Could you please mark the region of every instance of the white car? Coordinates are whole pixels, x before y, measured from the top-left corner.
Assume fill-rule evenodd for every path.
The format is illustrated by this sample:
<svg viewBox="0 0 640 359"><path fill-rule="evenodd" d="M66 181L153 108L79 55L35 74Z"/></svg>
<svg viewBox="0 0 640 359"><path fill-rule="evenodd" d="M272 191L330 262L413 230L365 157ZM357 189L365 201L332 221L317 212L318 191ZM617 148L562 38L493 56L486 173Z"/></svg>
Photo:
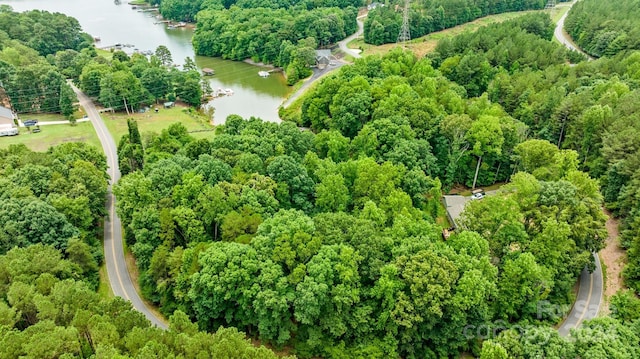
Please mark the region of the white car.
<svg viewBox="0 0 640 359"><path fill-rule="evenodd" d="M471 200L479 200L484 198L484 194L482 193L476 193L471 196Z"/></svg>

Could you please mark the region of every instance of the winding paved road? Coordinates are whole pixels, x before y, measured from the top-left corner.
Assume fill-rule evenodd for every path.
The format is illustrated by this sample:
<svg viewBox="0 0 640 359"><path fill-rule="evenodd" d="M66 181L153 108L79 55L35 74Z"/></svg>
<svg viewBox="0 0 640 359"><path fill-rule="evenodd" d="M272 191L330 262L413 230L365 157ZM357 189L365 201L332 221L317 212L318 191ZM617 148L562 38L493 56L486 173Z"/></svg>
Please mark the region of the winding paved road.
<svg viewBox="0 0 640 359"><path fill-rule="evenodd" d="M580 52L588 58L588 60L593 60L593 58L587 54L575 44L569 35L565 32L564 27L564 23L568 14L568 10L558 21L556 24L556 27L554 31L554 35L559 42L566 47L571 50ZM578 0L574 0L570 5L569 8L573 6Z"/></svg>
<svg viewBox="0 0 640 359"><path fill-rule="evenodd" d="M311 84L333 71L347 64L345 61L337 61L335 65L326 67L321 70L317 68L313 68L313 73L311 77L305 80L305 81L299 89L285 100L281 105L281 107L287 108L306 91ZM363 24L359 19L366 17L367 14L357 17L358 30L353 34L338 43L340 49L346 54L350 55L355 58L360 58L361 56L358 51L348 48L347 44L357 37L363 34Z"/></svg>
<svg viewBox="0 0 640 359"><path fill-rule="evenodd" d="M159 328L166 329L167 325L148 309L135 289L127 268L124 253L122 237L122 228L120 220L115 210L115 197L112 193L111 188L120 178L120 173L118 165L117 148L116 144L91 100L87 96L74 86L72 86L78 97L80 104L85 110L98 136L107 159L108 168L107 172L110 178L106 207L109 214L104 223L104 255L110 284L114 294L132 303L134 308L144 314L151 323Z"/></svg>
<svg viewBox="0 0 640 359"><path fill-rule="evenodd" d="M359 19L366 17L366 14L360 16L356 18L358 29L355 33L348 37L338 43L340 50L346 54L351 56L355 58L360 58L361 56L359 50L355 50L347 47L348 43L352 41L363 34L363 22Z"/></svg>
<svg viewBox="0 0 640 359"><path fill-rule="evenodd" d="M593 319L598 315L602 301L604 286L603 275L598 253L593 253L596 266L594 271L590 274L585 268L582 272L579 282L579 290L572 309L568 316L558 329L560 336L569 336L571 328L578 328L584 320ZM564 30L564 22L568 14L568 11L557 22L554 34L560 43L572 50L578 51L586 55L589 60L593 59L574 44L572 40ZM573 6L577 0L569 5Z"/></svg>
<svg viewBox="0 0 640 359"><path fill-rule="evenodd" d="M559 328L558 331L561 336L568 336L570 333L570 329L577 328L586 320L595 318L598 314L601 306L604 286L601 264L597 253L594 253L596 267L593 273L589 273L586 267L582 272L579 282L579 290L575 301L571 311Z"/></svg>

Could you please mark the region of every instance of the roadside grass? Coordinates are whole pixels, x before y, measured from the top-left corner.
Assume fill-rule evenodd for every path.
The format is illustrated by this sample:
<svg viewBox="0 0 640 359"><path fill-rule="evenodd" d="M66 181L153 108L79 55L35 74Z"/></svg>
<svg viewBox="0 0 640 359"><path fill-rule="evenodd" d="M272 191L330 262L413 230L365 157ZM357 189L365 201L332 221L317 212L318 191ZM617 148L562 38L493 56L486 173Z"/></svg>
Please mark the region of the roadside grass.
<svg viewBox="0 0 640 359"><path fill-rule="evenodd" d="M130 118L137 120L139 130L142 136L153 132L158 133L175 123L181 123L186 127L189 132L194 131L206 131L190 133L196 138L209 138L213 136L213 127L207 117L199 112L191 111L187 107L177 106L168 109L162 108L160 104L157 114L153 109L144 113L135 113L128 115L125 113L120 112L112 114L107 112L100 114L113 138L117 144L122 136L128 133L127 123L127 119Z"/></svg>
<svg viewBox="0 0 640 359"><path fill-rule="evenodd" d="M452 37L465 32L473 32L481 27L496 23L502 22L523 16L528 14L547 10L533 10L531 11L511 12L487 16L476 20L447 29L429 34L422 37L411 40L406 44L408 50L412 51L420 58L431 52L433 52L439 40L446 37ZM384 55L400 45L395 43L376 46L364 43L363 38L359 38L352 41L348 44L348 48L362 49L361 55Z"/></svg>
<svg viewBox="0 0 640 359"><path fill-rule="evenodd" d="M561 17L567 13L571 7L572 2L568 2L564 3L557 4L555 8L554 8L546 10L549 14L551 18L553 23L555 24L559 21ZM560 44L560 42L554 35L552 41L556 43Z"/></svg>
<svg viewBox="0 0 640 359"><path fill-rule="evenodd" d="M54 113L45 113L43 114L37 113L31 114L27 113L25 114L20 114L19 118L23 121L31 119L39 120L37 121L39 122L62 121L67 121L67 120L63 115Z"/></svg>
<svg viewBox="0 0 640 359"><path fill-rule="evenodd" d="M309 86L304 92L287 107L279 106L279 117L284 121L290 121L294 122L299 125L301 121L301 109L307 94L313 93L313 90L322 82L321 79L332 74L333 73L329 73L324 75L311 84ZM304 83L300 82L295 86L299 86L292 91L289 96L292 96ZM334 70L337 72L338 70Z"/></svg>
<svg viewBox="0 0 640 359"><path fill-rule="evenodd" d="M440 227L444 229L445 228L450 228L453 226L452 225L449 221L448 217L446 213L446 210L444 206L440 201L439 203L438 210L438 214L436 218L436 224Z"/></svg>
<svg viewBox="0 0 640 359"><path fill-rule="evenodd" d="M90 122L77 123L75 126L69 124L53 125L46 125L40 126L41 133L30 133L27 128L20 128L20 134L16 136L4 137L0 137L0 148L6 148L10 145L15 144L24 144L33 151L43 152L56 145L69 142L85 142L94 146L103 151L100 142Z"/></svg>
<svg viewBox="0 0 640 359"><path fill-rule="evenodd" d="M553 23L557 23L564 14L568 12L568 11L571 7L572 2L565 2L563 3L559 3L553 8L546 10L549 14L551 18Z"/></svg>
<svg viewBox="0 0 640 359"><path fill-rule="evenodd" d="M139 270L135 258L128 247L126 242L123 238L123 247L126 265L130 277L134 287L136 291L147 308L152 314L162 322L168 325L168 322L164 315L159 311L158 307L148 300L142 295L141 289L139 283Z"/></svg>
<svg viewBox="0 0 640 359"><path fill-rule="evenodd" d="M114 297L113 292L109 283L107 271L106 267L106 263L103 263L99 270L99 276L100 280L97 292L101 298L106 299L110 299Z"/></svg>
<svg viewBox="0 0 640 359"><path fill-rule="evenodd" d="M603 288L605 289L607 288L608 278L608 267L603 257L600 253L597 253L598 257L600 261L602 271L603 281ZM608 305L602 305L602 306L604 310L600 310L598 314L598 317L602 317L608 315ZM607 303L609 302L610 298L609 299L605 293L603 293L602 302Z"/></svg>

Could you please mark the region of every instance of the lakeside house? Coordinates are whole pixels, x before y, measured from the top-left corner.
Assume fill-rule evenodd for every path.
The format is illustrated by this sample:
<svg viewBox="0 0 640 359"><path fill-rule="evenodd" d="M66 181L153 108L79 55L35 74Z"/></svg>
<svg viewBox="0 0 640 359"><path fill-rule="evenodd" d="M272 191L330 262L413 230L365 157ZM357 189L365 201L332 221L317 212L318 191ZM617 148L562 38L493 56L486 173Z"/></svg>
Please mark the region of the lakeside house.
<svg viewBox="0 0 640 359"><path fill-rule="evenodd" d="M317 68L321 70L325 68L331 63L331 50L325 49L321 49L323 50L317 50L315 51L316 55L316 64Z"/></svg>
<svg viewBox="0 0 640 359"><path fill-rule="evenodd" d="M17 135L19 132L17 127L15 124L15 120L16 116L14 114L10 109L0 106L0 136L10 136Z"/></svg>

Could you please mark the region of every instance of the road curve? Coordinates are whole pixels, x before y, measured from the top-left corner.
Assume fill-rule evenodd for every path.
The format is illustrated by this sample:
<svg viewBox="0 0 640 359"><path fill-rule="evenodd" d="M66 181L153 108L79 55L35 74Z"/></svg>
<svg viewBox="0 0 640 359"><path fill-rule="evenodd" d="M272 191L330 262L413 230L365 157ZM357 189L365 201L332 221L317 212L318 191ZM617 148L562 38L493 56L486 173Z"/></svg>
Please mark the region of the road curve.
<svg viewBox="0 0 640 359"><path fill-rule="evenodd" d="M348 48L347 44L363 34L363 22L359 19L366 17L366 15L363 15L356 18L358 29L356 32L343 40L338 42L339 47L342 52L355 58L361 58L359 50L355 50Z"/></svg>
<svg viewBox="0 0 640 359"><path fill-rule="evenodd" d="M593 319L598 315L602 301L604 283L601 264L597 253L593 253L596 266L594 271L590 274L586 268L582 271L579 282L579 290L576 299L570 312L558 329L560 336L568 336L572 328L577 328L586 320Z"/></svg>
<svg viewBox="0 0 640 359"><path fill-rule="evenodd" d="M305 80L302 86L294 93L289 96L280 106L286 108L288 107L304 93L314 82L323 77L332 71L337 69L346 64L347 63L341 60L335 63L335 65L327 67L321 70L317 68L313 68L313 73L311 77ZM361 56L358 51L348 48L347 44L357 37L363 34L363 23L359 20L367 15L362 15L356 18L358 29L355 33L348 37L338 43L340 49L346 54L350 55L355 58L360 58Z"/></svg>
<svg viewBox="0 0 640 359"><path fill-rule="evenodd" d="M583 321L594 318L598 315L602 301L604 286L604 282L601 264L599 258L598 253L593 253L595 261L595 270L590 274L586 268L582 271L579 281L579 290L575 301L570 313L565 319L558 329L560 336L566 336L570 335L570 329L577 328L581 325ZM558 21L555 28L554 35L558 41L566 47L571 50L577 51L585 55L590 60L594 59L591 57L574 44L572 40L564 30L564 22L568 14L567 11ZM573 6L577 0L569 5Z"/></svg>
<svg viewBox="0 0 640 359"><path fill-rule="evenodd" d="M568 14L568 10L558 21L555 28L554 33L555 38L563 45L569 49L575 51L579 52L586 56L589 60L593 60L593 58L587 54L575 44L569 35L565 32L564 27L564 23ZM577 0L571 3L569 7L571 7L575 4Z"/></svg>
<svg viewBox="0 0 640 359"><path fill-rule="evenodd" d="M117 148L116 143L106 127L99 113L90 99L76 87L72 86L78 97L80 104L84 109L98 136L107 159L108 168L107 172L110 178L106 205L108 216L104 223L104 255L110 284L114 294L132 303L133 307L144 315L152 324L165 330L168 326L149 310L135 289L127 268L124 254L121 222L115 210L115 197L110 189L120 178L120 173L118 165Z"/></svg>

